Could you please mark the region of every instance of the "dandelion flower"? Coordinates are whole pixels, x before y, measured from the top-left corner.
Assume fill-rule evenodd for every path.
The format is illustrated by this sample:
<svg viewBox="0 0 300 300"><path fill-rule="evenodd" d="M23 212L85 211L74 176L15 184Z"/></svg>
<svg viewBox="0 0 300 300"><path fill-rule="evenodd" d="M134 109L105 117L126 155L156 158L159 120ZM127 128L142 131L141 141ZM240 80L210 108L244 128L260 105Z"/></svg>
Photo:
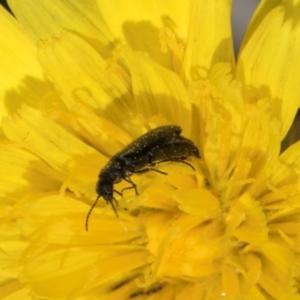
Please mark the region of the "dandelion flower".
<svg viewBox="0 0 300 300"><path fill-rule="evenodd" d="M2 80L0 180L1 208L0 238L1 280L0 293L3 299L219 299L299 299L300 204L300 143L295 143L281 153L281 142L291 126L299 105L300 80L298 75L300 44L300 17L296 2L261 3L250 24L237 60L234 58L230 25L231 1L157 2L73 0L35 1L10 0L16 21L1 8L1 76ZM89 220L89 231L84 230L87 213L97 197L95 187L100 170L112 156L142 134L153 128L167 124L180 125L184 136L194 141L201 153L201 159L189 159L196 171L183 164L173 162L155 166L168 175L151 172L131 176L140 194L125 189L123 199L117 195L118 218L101 197ZM119 191L129 186L126 181L114 186Z"/></svg>

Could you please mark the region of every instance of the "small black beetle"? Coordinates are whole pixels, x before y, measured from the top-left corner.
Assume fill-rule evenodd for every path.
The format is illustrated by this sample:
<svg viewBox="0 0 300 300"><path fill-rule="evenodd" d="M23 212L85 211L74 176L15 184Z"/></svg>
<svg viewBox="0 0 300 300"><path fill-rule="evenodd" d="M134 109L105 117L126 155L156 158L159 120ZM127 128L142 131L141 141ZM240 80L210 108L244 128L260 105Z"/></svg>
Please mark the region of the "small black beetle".
<svg viewBox="0 0 300 300"><path fill-rule="evenodd" d="M144 173L150 171L155 171L167 175L166 173L148 166L153 166L157 163L167 162L172 161L186 164L195 170L191 164L185 161L188 157L193 156L200 158L199 151L192 141L184 137L180 136L181 130L180 126L170 125L165 126L161 126L148 132L132 142L121 151L112 157L106 165L101 171L99 175L99 179L96 186L96 191L98 196L87 215L86 222L86 231L88 231L88 223L89 217L101 195L107 203L110 203L117 217L118 216L113 200L118 205L117 201L113 196L114 191L121 196L122 194L114 189L114 184L118 183L123 179L132 185L126 189L134 188L136 195L138 194L135 183L131 180L130 175L135 174Z"/></svg>

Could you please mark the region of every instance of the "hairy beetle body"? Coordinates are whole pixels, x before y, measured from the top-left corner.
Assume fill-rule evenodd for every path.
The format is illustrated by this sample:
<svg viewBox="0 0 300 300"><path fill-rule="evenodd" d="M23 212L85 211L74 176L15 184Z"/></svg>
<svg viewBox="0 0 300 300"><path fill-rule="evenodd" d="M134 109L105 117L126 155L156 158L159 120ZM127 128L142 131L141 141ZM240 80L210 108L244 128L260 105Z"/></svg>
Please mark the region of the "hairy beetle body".
<svg viewBox="0 0 300 300"><path fill-rule="evenodd" d="M135 189L136 194L138 194L136 186L130 177L133 174L144 173L150 171L155 171L165 175L168 174L152 167L157 163L173 161L187 164L194 169L194 167L189 163L184 160L192 156L200 158L199 151L192 141L184 137L180 136L182 130L179 126L173 125L167 125L151 130L138 138L131 143L122 150L113 156L100 172L98 181L96 186L96 190L98 197L88 213L86 221L86 230L88 230L88 220L90 215L98 200L101 196L105 199L107 203L110 203L116 215L118 216L113 200L117 205L117 201L113 196L114 191L122 196L120 192L114 190L114 184L118 183L122 180L124 180L131 184L131 188Z"/></svg>

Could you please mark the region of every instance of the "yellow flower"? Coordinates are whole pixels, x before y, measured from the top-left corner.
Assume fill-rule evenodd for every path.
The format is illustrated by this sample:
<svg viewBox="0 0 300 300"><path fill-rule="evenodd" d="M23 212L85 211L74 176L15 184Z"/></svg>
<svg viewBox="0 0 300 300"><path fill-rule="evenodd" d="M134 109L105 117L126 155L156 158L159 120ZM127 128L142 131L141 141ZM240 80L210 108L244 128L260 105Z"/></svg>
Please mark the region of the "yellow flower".
<svg viewBox="0 0 300 300"><path fill-rule="evenodd" d="M0 184L1 206L0 241L1 299L227 299L300 299L300 142L280 154L280 144L290 127L299 106L300 33L298 1L262 1L249 27L236 62L233 54L230 24L230 1L118 1L71 0L35 1L10 0L10 5L18 21L14 19L0 7L1 26L0 51L2 138L0 148ZM124 198L117 196L119 219L101 197L89 220L89 231L85 230L86 215L96 198L95 186L99 172L111 156L148 130L164 124L175 124L182 127L184 136L193 140L201 152L201 159L189 159L195 170L186 165L174 162L154 166L168 176L152 172L132 176L140 195L136 195L132 189L124 191ZM114 187L119 191L129 186L123 182Z"/></svg>

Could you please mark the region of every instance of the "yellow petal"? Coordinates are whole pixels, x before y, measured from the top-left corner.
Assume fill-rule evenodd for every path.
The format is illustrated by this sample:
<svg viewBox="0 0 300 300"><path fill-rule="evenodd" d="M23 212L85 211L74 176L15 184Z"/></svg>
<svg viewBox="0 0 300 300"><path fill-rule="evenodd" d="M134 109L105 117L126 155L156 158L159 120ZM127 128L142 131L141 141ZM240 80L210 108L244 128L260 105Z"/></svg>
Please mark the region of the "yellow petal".
<svg viewBox="0 0 300 300"><path fill-rule="evenodd" d="M99 8L109 28L113 33L116 39L120 41L120 44L126 44L132 49L148 53L151 58L163 66L173 69L172 58L171 53L166 53L162 51L160 43L160 30L165 27L169 28L176 36L181 41L186 42L188 31L190 6L189 2L183 2L179 0L175 0L171 2L167 1L150 1L144 0L138 1L130 0L126 1L114 0L109 2L105 1L97 0Z"/></svg>
<svg viewBox="0 0 300 300"><path fill-rule="evenodd" d="M238 275L235 270L231 267L224 264L221 271L222 273L222 281L224 289L224 294L229 297L240 293L240 287Z"/></svg>
<svg viewBox="0 0 300 300"><path fill-rule="evenodd" d="M4 280L0 280L0 291L1 299L4 300L18 300L20 299L25 300L31 300L32 296L30 290L22 282L21 284L19 280L11 279L2 279Z"/></svg>
<svg viewBox="0 0 300 300"><path fill-rule="evenodd" d="M233 128L241 130L241 123L242 113L244 113L245 105L244 93L242 83L234 79L232 67L229 63L217 63L211 68L209 76L209 80L213 87L213 95L216 97L222 95L223 100L222 105L226 108L231 111L234 116L231 121L235 123ZM232 109L231 106L233 106L235 110Z"/></svg>
<svg viewBox="0 0 300 300"><path fill-rule="evenodd" d="M62 30L67 29L83 37L96 49L103 55L107 56L111 44L114 39L112 35L106 26L96 4L93 0L82 1L78 0L70 0L62 1L58 0L48 1L41 1L37 2L33 0L28 1L16 0L9 0L9 5L12 10L19 21L28 31L35 41L48 39L50 37L60 37Z"/></svg>
<svg viewBox="0 0 300 300"><path fill-rule="evenodd" d="M245 256L244 262L246 266L247 270L246 278L243 281L243 285L244 291L248 292L254 290L254 293L260 294L257 290L257 284L261 274L262 270L262 263L260 258L254 253L247 253ZM262 298L262 294L256 299L264 299L266 298Z"/></svg>
<svg viewBox="0 0 300 300"><path fill-rule="evenodd" d="M79 102L87 105L97 110L107 108L107 104L111 104L112 100L122 99L123 108L120 104L119 110L115 111L113 117L112 112L108 111L107 114L117 123L120 121L116 118L123 116L126 105L126 94L128 90L118 77L112 71L106 70L107 65L96 51L87 43L82 39L71 33L65 32L57 39L52 39L40 44L40 48L38 54L41 63L50 75L58 90L62 92L64 96L63 99L69 108L73 106ZM117 109L114 105L110 110Z"/></svg>
<svg viewBox="0 0 300 300"><path fill-rule="evenodd" d="M191 7L191 19L187 43L187 47L183 65L182 75L187 81L196 80L207 78L209 72L213 65L219 62L229 62L233 70L235 67L232 36L230 19L231 9L231 1L212 1L202 0L200 1L194 1Z"/></svg>
<svg viewBox="0 0 300 300"><path fill-rule="evenodd" d="M183 278L187 277L196 278L204 277L212 275L218 272L218 265L213 261L223 255L220 249L219 239L222 232L216 221L201 224L201 219L197 216L193 216L185 213L177 214L171 220L169 213L160 213L156 212L147 221L147 233L149 241L147 247L157 258L152 268L153 270L152 274L147 278L150 283L154 280L156 276L161 277L167 276Z"/></svg>
<svg viewBox="0 0 300 300"><path fill-rule="evenodd" d="M282 122L282 127L280 131L281 138L284 137L292 123L295 115L299 106L300 81L298 71L300 68L299 54L300 50L300 35L299 12L289 11L280 6L274 9L268 14L252 36L243 50L238 61L237 74L237 78L246 84L255 88L256 100L264 97L272 99L272 109Z"/></svg>
<svg viewBox="0 0 300 300"><path fill-rule="evenodd" d="M173 193L174 197L179 204L179 208L183 211L192 215L200 216L205 220L213 218L217 216L220 212L219 201L211 192L206 189L191 189L187 190L180 190Z"/></svg>
<svg viewBox="0 0 300 300"><path fill-rule="evenodd" d="M59 175L43 161L31 153L21 149L14 145L2 142L0 145L0 163L1 167L0 174L0 196L4 197L8 199L18 200L23 197L28 195L29 193L46 192L59 189L61 184Z"/></svg>
<svg viewBox="0 0 300 300"><path fill-rule="evenodd" d="M99 247L76 247L61 249L54 249L47 251L39 256L28 259L22 276L24 281L26 281L38 298L56 298L65 299L71 296L81 295L94 288L100 285L110 281L113 287L119 283L120 278L124 278L124 273L129 275L133 270L144 265L148 255L146 251L134 251L126 250L121 247L104 246L102 249Z"/></svg>
<svg viewBox="0 0 300 300"><path fill-rule="evenodd" d="M300 144L299 142L289 147L284 153L282 153L274 166L270 179L267 185L267 189L263 192L259 198L259 200L266 208L270 209L279 210L279 212L284 209L290 209L294 208L297 209L299 203L299 199L300 185L300 170L299 166L300 162Z"/></svg>
<svg viewBox="0 0 300 300"><path fill-rule="evenodd" d="M286 175L287 173L285 172L290 171L291 173L295 173L299 175L300 175L300 152L299 154L300 148L300 142L297 142L291 146L284 152L280 155L280 157L279 161L280 165L276 168L274 177L279 176L283 174Z"/></svg>
<svg viewBox="0 0 300 300"><path fill-rule="evenodd" d="M3 115L14 113L21 103L27 103L33 106L37 106L39 100L46 92L51 90L49 83L45 82L43 78L43 71L36 57L36 48L32 42L26 36L24 31L12 16L0 5L0 29L1 33L0 38L0 54L1 58L0 63L1 92L0 113L0 121Z"/></svg>
<svg viewBox="0 0 300 300"><path fill-rule="evenodd" d="M259 284L266 292L270 296L276 299L298 299L296 298L288 298L296 294L292 287L294 286L295 282L294 273L295 275L295 269L300 269L297 266L294 253L288 249L277 244L268 243L261 246L259 251L261 256L262 262L262 272L259 279Z"/></svg>
<svg viewBox="0 0 300 300"><path fill-rule="evenodd" d="M10 278L18 278L20 272L23 268L24 264L23 258L24 252L29 245L29 241L25 240L22 235L21 231L17 228L12 226L8 226L5 224L1 224L0 239L0 249L1 249L0 253L1 277L9 279Z"/></svg>
<svg viewBox="0 0 300 300"><path fill-rule="evenodd" d="M260 24L263 20L268 14L271 11L276 7L280 5L284 5L288 3L287 1L278 0L274 1L262 0L258 5L247 27L246 33L244 35L243 42L240 48L241 49L243 49L251 37L255 32Z"/></svg>
<svg viewBox="0 0 300 300"><path fill-rule="evenodd" d="M258 202L253 199L248 195L244 194L241 198L236 201L228 215L228 229L236 225L236 229L231 233L240 240L249 243L253 245L259 245L264 242L268 242L268 232L266 219L264 214ZM235 225L232 224L235 223Z"/></svg>
<svg viewBox="0 0 300 300"><path fill-rule="evenodd" d="M86 233L85 226L86 219L90 206L68 196L52 195L31 199L30 203L22 206L22 218L19 222L23 235L32 242L30 251L31 255L37 251L37 245L41 243L64 245L92 245L96 246L100 244L120 244L139 239L143 236L143 232L139 225L135 223L131 217L127 214L120 212L120 219L116 218L111 209L104 216L103 208L99 209L96 207L90 217L89 224L89 231ZM99 203L98 207L105 205L104 201Z"/></svg>
<svg viewBox="0 0 300 300"><path fill-rule="evenodd" d="M270 116L269 105L269 101L260 101L257 106L245 106L249 114L249 118L245 125L244 131L240 147L237 156L235 157L236 161L234 164L235 168L230 179L232 186L230 190L231 197L236 198L243 191L251 194L257 191L257 187L270 176L271 168L278 158L280 147L279 125L277 119Z"/></svg>
<svg viewBox="0 0 300 300"><path fill-rule="evenodd" d="M129 144L132 140L134 136L138 136L141 135L140 127L136 129L137 133L135 135L135 130L132 130L129 134L127 133L112 121L99 117L94 111L89 109L85 106L80 104L76 104L70 111L59 111L57 114L60 121L66 126L72 130L76 130L77 134L85 138L92 145L103 153L107 154L107 156L112 156ZM74 126L74 122L77 126ZM57 112L57 110L53 111Z"/></svg>
<svg viewBox="0 0 300 300"><path fill-rule="evenodd" d="M127 50L125 56L128 61L131 73L135 105L137 112L144 116L149 118L155 115L161 116L168 123L181 125L185 136L189 136L192 123L192 117L191 104L189 101L186 89L177 74L168 70L163 68L153 61L135 53L128 51Z"/></svg>
<svg viewBox="0 0 300 300"><path fill-rule="evenodd" d="M22 207L22 219L18 221L24 237L30 241L30 245L22 256L25 260L25 267L21 275L22 281L27 283L38 298L58 298L63 299L68 298L71 294L80 296L96 288L100 288L99 293L105 295L111 291L113 287L118 285L127 278L131 280L139 269L147 263L150 254L138 243L130 244L133 240L137 241L142 238L143 232L138 225L133 222L134 218L124 214L124 219L121 214L119 220L115 215L102 217L97 216L91 224L89 232L85 232L85 218L89 207L81 202L70 197L63 197L54 195L33 199ZM84 247L77 247L79 245Z"/></svg>
<svg viewBox="0 0 300 300"><path fill-rule="evenodd" d="M101 160L104 164L104 157L99 154L93 149L81 141L62 127L49 118L45 117L37 110L24 106L18 115L4 119L2 126L4 132L9 139L15 142L20 142L28 149L43 159L55 169L63 173L67 172L73 166L76 160L81 161L84 155L92 155L101 165Z"/></svg>

